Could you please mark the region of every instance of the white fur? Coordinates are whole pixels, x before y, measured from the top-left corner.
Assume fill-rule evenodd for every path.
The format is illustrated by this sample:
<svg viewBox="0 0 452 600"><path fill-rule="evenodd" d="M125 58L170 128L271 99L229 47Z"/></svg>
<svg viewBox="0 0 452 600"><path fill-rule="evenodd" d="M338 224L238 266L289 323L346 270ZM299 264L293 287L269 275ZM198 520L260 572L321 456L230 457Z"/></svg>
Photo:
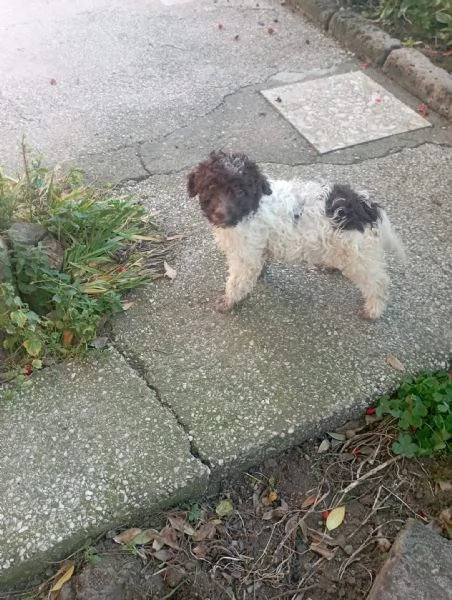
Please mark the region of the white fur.
<svg viewBox="0 0 452 600"><path fill-rule="evenodd" d="M307 262L308 264L338 269L359 288L364 298L364 316L376 320L382 313L387 302L389 279L385 269L385 250L395 251L403 258L403 247L392 229L386 213L381 209L381 219L374 228L367 227L363 233L353 230L341 230L325 214L325 200L332 188L313 181L304 182L296 180L290 181L270 181L273 193L269 196L262 196L258 210L241 221L235 227L215 228L215 236L220 247L226 256L229 270L225 294L217 300L217 310L228 311L252 291L267 259L289 262Z"/></svg>

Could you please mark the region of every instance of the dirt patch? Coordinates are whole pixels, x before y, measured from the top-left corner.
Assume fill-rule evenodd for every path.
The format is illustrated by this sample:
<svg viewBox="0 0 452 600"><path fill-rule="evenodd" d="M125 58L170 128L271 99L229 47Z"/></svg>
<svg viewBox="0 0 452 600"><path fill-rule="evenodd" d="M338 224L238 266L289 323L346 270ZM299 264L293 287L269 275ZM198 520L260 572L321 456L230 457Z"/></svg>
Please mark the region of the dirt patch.
<svg viewBox="0 0 452 600"><path fill-rule="evenodd" d="M392 454L390 448L395 432L391 419L376 422L373 414L362 421L350 422L340 429L268 460L227 485L220 496L201 499L198 503L172 511L140 529L110 532L95 545L86 547L77 558L73 578L64 585L60 594L61 600L208 600L286 599L301 600L360 600L365 598L398 532L409 517L416 517L450 537L452 530L452 461L449 455L435 459L405 460ZM40 592L27 598L44 598L58 577L44 584ZM346 509L341 522L341 507Z"/></svg>

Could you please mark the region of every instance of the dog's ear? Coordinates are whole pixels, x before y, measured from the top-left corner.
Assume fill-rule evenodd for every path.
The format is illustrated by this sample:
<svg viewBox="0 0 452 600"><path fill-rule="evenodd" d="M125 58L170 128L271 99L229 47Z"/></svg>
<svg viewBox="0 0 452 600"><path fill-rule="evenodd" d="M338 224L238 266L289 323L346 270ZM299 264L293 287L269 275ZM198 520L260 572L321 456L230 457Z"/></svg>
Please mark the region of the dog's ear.
<svg viewBox="0 0 452 600"><path fill-rule="evenodd" d="M187 189L189 197L192 198L196 197L196 196L198 192L196 185L196 171L194 170L189 173L187 183Z"/></svg>

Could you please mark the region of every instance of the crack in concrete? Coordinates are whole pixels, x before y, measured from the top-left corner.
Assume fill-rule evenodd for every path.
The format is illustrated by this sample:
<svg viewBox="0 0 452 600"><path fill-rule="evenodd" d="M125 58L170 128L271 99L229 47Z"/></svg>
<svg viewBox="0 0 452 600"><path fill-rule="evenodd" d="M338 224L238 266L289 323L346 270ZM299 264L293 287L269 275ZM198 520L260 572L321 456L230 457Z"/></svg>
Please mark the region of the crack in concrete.
<svg viewBox="0 0 452 600"><path fill-rule="evenodd" d="M171 413L177 424L183 431L187 437L189 444L189 450L190 454L205 466L212 470L212 466L210 462L200 454L198 448L189 431L188 427L170 404L165 401L158 386L150 381L144 364L139 357L128 352L124 352L122 348L118 347L114 335L110 334L112 344L115 349L124 359L128 365L145 383L148 388L153 391L158 402Z"/></svg>
<svg viewBox="0 0 452 600"><path fill-rule="evenodd" d="M353 159L342 163L322 160L322 156L318 156L316 159L303 162L293 162L293 163L273 161L258 161L262 164L267 165L284 166L294 168L313 165L344 166L360 164L381 159L391 155L396 155L408 150L414 150L429 145L447 148L452 148L452 144L445 142L422 141L418 143L410 146L405 146L398 148L392 148L377 156L358 158ZM141 165L146 172L146 175L135 177L127 177L121 180L115 187L120 187L124 185L128 182L141 182L157 176L167 176L178 175L187 171L191 165L186 165L180 168L167 170L157 171L151 172L145 165L141 155L140 157Z"/></svg>

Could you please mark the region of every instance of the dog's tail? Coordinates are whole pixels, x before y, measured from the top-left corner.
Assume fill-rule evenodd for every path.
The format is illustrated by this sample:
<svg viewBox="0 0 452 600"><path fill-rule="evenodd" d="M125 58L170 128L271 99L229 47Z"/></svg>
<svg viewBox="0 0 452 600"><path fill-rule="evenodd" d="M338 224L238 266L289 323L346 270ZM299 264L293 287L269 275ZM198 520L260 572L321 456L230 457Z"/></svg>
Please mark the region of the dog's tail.
<svg viewBox="0 0 452 600"><path fill-rule="evenodd" d="M406 264L406 253L402 242L400 238L394 230L392 226L385 210L379 207L380 218L381 220L379 228L381 233L381 237L384 248L388 251L394 253L402 264Z"/></svg>

